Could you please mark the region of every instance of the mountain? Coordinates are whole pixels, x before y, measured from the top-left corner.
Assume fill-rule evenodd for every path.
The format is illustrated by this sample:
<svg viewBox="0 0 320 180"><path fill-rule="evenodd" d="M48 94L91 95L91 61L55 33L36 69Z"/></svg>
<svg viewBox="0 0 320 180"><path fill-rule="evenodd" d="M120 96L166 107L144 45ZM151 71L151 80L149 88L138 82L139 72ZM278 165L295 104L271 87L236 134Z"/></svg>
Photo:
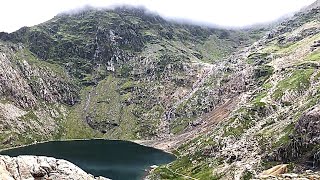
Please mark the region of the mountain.
<svg viewBox="0 0 320 180"><path fill-rule="evenodd" d="M301 173L301 175L294 174L288 175L288 179L302 178L319 179L319 174L304 174L305 170L314 171L319 171L320 136L319 121L319 80L320 25L319 16L320 8L316 7L298 13L293 17L281 23L262 38L249 47L242 50L229 57L234 63L234 67L239 67L229 73L229 80L241 77L241 73L246 87L236 95L230 98L223 104L213 110L213 120L216 124L205 130L210 124L210 118L203 117L204 125L199 130L187 132L180 137L187 136L187 140L172 151L180 158L170 164L156 169L152 177L164 179L182 179L186 178L205 179L260 179L285 179L285 175L276 177L271 176L280 174L258 175L263 171L276 165L285 163L289 165L279 166L278 173L289 172ZM154 146L163 147L158 142L150 142ZM170 144L171 140L164 144ZM225 115L227 111L229 116Z"/></svg>
<svg viewBox="0 0 320 180"><path fill-rule="evenodd" d="M156 169L148 176L152 179L250 179L274 165L284 163L290 164L286 169L295 172L319 168L319 83L320 9L316 3L270 30L265 28L242 30L231 30L198 26L168 21L155 14L151 14L142 9L123 7L106 10L87 9L83 11L70 14L61 14L46 22L32 27L25 27L13 33L0 33L0 75L1 79L0 124L0 148L10 147L40 141L60 139L99 138L136 140L140 143L173 152L178 158L173 162Z"/></svg>
<svg viewBox="0 0 320 180"><path fill-rule="evenodd" d="M58 122L66 117L66 107L73 105L77 102L79 98L77 92L79 88L75 85L65 72L60 66L48 63L49 62L40 61L26 48L21 44L15 44L8 42L1 42L0 45L1 52L0 57L0 79L1 84L0 91L1 96L0 109L0 126L1 132L0 139L2 148L17 145L33 143L35 140L42 141L56 135L59 131L59 127Z"/></svg>
<svg viewBox="0 0 320 180"><path fill-rule="evenodd" d="M142 9L124 7L111 10L101 10L89 9L72 14L61 14L48 21L33 27L25 27L11 34L5 33L0 34L1 43L2 61L4 79L2 88L3 110L2 126L4 131L2 141L4 147L48 139L97 137L129 139L150 139L166 136L183 131L194 118L208 110L208 104L199 108L188 114L184 102L195 93L197 88L204 83L203 79L212 73L213 62L221 61L230 54L258 39L265 30L261 29L242 31L217 29L176 23L167 21L157 15L151 14ZM13 109L18 112L13 116L6 115Z"/></svg>

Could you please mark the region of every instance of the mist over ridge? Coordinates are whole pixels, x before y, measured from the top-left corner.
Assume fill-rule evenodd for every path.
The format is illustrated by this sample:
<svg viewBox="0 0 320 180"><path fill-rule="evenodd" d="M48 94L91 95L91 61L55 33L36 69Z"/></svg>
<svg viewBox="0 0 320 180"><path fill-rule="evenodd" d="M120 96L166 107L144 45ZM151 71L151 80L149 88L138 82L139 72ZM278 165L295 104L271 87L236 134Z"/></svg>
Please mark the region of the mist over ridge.
<svg viewBox="0 0 320 180"><path fill-rule="evenodd" d="M119 6L124 6L143 7L149 11L160 15L166 19L180 22L196 24L208 26L232 28L241 28L258 24L263 24L271 22L286 15L297 11L315 1L314 0L292 1L287 0L281 1L257 1L249 0L237 1L233 0L221 1L208 1L204 0L192 1L182 1L178 0L172 1L167 0L161 1L139 0L114 0L106 1L90 0L66 1L66 2L59 0L50 2L37 0L23 1L12 0L8 2L3 3L0 9L0 19L2 23L0 26L0 31L12 32L24 26L32 26L46 21L52 18L58 14L64 12L74 13L81 10L91 7L102 9L105 8L113 8ZM8 20L7 16L10 16L10 20ZM19 3L19 7L15 5Z"/></svg>

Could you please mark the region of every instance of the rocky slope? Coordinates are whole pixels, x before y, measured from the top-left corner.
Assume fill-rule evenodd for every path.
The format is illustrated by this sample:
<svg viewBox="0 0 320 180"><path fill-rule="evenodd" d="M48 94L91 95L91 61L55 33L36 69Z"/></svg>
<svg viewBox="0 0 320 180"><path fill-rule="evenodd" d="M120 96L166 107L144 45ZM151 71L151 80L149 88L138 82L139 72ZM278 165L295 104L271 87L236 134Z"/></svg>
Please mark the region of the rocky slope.
<svg viewBox="0 0 320 180"><path fill-rule="evenodd" d="M169 22L156 15L150 14L141 9L117 8L113 10L101 10L89 9L73 14L62 14L42 24L32 27L25 27L13 33L0 33L2 48L3 69L5 77L2 82L3 116L2 125L5 132L1 142L4 147L28 143L45 139L76 138L84 138L97 137L131 139L156 139L170 136L181 132L189 126L199 115L214 109L215 104L219 103L220 98L215 95L210 101L194 99L190 107L187 102L206 83L219 82L229 70L221 65L214 65L239 48L247 45L259 38L264 31L263 29L238 31L218 29ZM14 108L18 113L12 117L6 114ZM205 81L214 74L218 77L210 82ZM23 138L20 134L29 134Z"/></svg>
<svg viewBox="0 0 320 180"><path fill-rule="evenodd" d="M260 172L277 164L288 163L288 171L299 173L309 169L315 171L319 170L319 120L319 77L319 54L320 26L319 7L314 7L297 14L292 18L283 22L263 38L251 46L239 52L237 56L229 57L235 65L230 67L237 67L230 75L229 78L241 77L238 73L242 71L245 75L244 82L245 88L224 101L236 102L236 106L230 110L225 106L221 106L220 113L229 112L229 116L221 118L213 111L218 124L206 131L197 130L191 135L187 132L189 141L180 146L174 151L180 158L176 161L168 165L155 170L153 178L172 179L182 179L186 177L197 179L250 179L255 177L259 178ZM204 116L198 121L206 123L211 119ZM274 178L270 175L269 179Z"/></svg>
<svg viewBox="0 0 320 180"><path fill-rule="evenodd" d="M62 180L71 180L69 179L78 180L108 180L108 178L100 177L95 177L85 172L75 165L67 161L48 157L40 156L39 157L33 156L22 156L14 157L4 156L0 156L0 179L5 180L24 180L28 179L29 180L39 179Z"/></svg>
<svg viewBox="0 0 320 180"><path fill-rule="evenodd" d="M1 146L10 146L16 144L24 144L31 143L35 140L43 140L53 138L60 130L59 121L65 118L66 114L66 107L63 105L74 105L79 99L77 93L77 86L71 80L67 78L68 76L63 69L55 65L40 61L26 48L21 44L13 44L9 42L0 42L0 92L0 128L1 134L0 136Z"/></svg>
<svg viewBox="0 0 320 180"><path fill-rule="evenodd" d="M140 9L117 8L113 10L98 10L90 9L74 14L61 14L49 21L33 27L25 27L11 34L0 33L1 44L0 69L1 80L0 128L5 133L0 135L1 147L30 143L36 140L72 138L86 138L95 137L149 140L140 142L145 144L174 152L179 158L171 164L155 169L149 177L155 179L241 179L259 178L260 172L277 164L288 163L288 171L303 172L307 169L319 170L319 82L320 10L317 6L318 1L310 7L283 22L264 36L265 29L247 30L224 30L169 22L156 15L149 14Z"/></svg>

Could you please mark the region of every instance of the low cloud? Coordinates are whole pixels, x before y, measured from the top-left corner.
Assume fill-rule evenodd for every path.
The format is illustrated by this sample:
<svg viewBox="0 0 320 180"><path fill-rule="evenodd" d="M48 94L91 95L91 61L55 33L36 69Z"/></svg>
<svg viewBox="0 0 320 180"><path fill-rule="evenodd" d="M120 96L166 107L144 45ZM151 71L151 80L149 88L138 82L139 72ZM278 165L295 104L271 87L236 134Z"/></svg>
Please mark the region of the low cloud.
<svg viewBox="0 0 320 180"><path fill-rule="evenodd" d="M76 13L87 8L113 8L122 5L128 5L136 7L145 7L150 11L158 14L167 19L176 21L200 24L204 25L230 27L232 28L248 26L259 23L264 23L273 21L290 13L297 11L303 7L314 2L316 0L222 0L172 0L110 0L106 1L96 0L57 0L53 1L39 0L29 0L27 1L13 0L1 2L0 13L0 31L12 32L23 26L32 26L48 20L60 13Z"/></svg>

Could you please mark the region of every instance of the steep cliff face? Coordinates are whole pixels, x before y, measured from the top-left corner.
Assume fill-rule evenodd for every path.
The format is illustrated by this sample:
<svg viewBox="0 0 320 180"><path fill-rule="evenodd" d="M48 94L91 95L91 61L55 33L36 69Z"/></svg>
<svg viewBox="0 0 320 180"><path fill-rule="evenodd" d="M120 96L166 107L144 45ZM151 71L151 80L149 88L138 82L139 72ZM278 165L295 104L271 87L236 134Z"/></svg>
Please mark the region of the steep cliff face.
<svg viewBox="0 0 320 180"><path fill-rule="evenodd" d="M288 137L289 138L288 142L283 145L282 147L278 148L274 154L274 159L279 161L288 162L300 160L300 163L314 168L319 167L320 163L320 149L319 145L320 145L319 139L320 135L320 129L319 123L320 125L319 114L319 104L307 112L302 115L297 122L293 131Z"/></svg>
<svg viewBox="0 0 320 180"><path fill-rule="evenodd" d="M17 45L2 43L1 46L1 73L2 81L1 91L2 95L13 101L22 108L30 108L37 105L37 98L50 103L59 102L71 105L75 104L77 100L75 85L71 83L67 76L64 72L63 69L58 66L43 62L42 65L40 60L37 60L35 56L21 45Z"/></svg>
<svg viewBox="0 0 320 180"><path fill-rule="evenodd" d="M50 139L59 132L59 121L63 119L66 115L66 106L73 105L78 101L77 86L69 79L61 67L49 63L43 62L36 58L28 49L24 48L21 44L17 45L5 42L0 42L0 92L1 96L0 111L1 146L9 146L17 144L31 143L35 140L41 140Z"/></svg>

